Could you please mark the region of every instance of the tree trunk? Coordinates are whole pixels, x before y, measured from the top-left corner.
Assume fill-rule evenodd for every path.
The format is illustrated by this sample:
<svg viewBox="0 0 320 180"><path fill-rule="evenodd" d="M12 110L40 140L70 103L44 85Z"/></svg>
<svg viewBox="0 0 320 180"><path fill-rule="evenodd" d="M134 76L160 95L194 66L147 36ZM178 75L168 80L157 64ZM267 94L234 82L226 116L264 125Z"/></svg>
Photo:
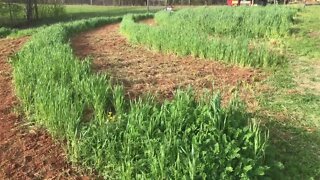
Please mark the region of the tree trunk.
<svg viewBox="0 0 320 180"><path fill-rule="evenodd" d="M26 0L26 12L27 22L29 22L29 24L32 20L33 11L32 4L32 0Z"/></svg>
<svg viewBox="0 0 320 180"><path fill-rule="evenodd" d="M37 1L39 0L34 0L34 5L35 13L35 17L38 21L39 18L38 9L38 5Z"/></svg>
<svg viewBox="0 0 320 180"><path fill-rule="evenodd" d="M10 23L13 24L13 12L12 11L11 0L8 0L9 11L10 19Z"/></svg>

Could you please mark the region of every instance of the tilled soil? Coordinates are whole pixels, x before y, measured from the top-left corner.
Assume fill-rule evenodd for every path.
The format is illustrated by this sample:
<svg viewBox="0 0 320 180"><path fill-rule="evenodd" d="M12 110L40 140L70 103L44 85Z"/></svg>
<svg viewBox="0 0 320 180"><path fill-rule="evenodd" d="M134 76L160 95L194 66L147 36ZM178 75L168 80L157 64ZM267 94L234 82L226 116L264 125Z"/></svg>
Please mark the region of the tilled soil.
<svg viewBox="0 0 320 180"><path fill-rule="evenodd" d="M0 122L0 179L64 179L87 178L78 175L67 162L64 152L60 144L54 141L44 130L36 129L22 121L22 118L12 111L17 104L17 100L14 93L12 82L12 69L8 61L8 57L19 49L28 38L21 38L19 39L0 39Z"/></svg>
<svg viewBox="0 0 320 180"><path fill-rule="evenodd" d="M96 72L101 73L107 73L118 82L123 84L129 98L135 98L147 92L159 95L160 99L167 98L171 98L175 90L179 88L185 88L190 85L198 92L202 92L205 89L210 89L221 90L223 97L229 97L235 86L242 86L245 84L251 84L255 81L261 79L262 75L259 71L249 68L242 68L225 64L215 61L202 59L189 56L185 57L180 57L173 54L165 54L149 50L146 48L128 43L127 39L120 34L119 29L119 24L112 24L97 29L82 33L72 39L72 45L76 55L82 58L89 56L93 58L93 67ZM143 23L154 25L153 21L147 20ZM247 96L247 92L243 95Z"/></svg>

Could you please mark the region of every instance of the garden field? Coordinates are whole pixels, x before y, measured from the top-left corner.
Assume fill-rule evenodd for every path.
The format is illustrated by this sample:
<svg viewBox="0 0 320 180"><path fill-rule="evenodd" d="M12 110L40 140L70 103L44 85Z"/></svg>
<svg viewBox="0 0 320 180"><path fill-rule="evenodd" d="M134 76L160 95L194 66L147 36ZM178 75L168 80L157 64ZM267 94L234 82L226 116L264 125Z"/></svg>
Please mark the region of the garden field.
<svg viewBox="0 0 320 180"><path fill-rule="evenodd" d="M81 9L81 6L69 6L66 12L72 17L67 21L63 20L58 23L29 29L3 29L2 36L8 36L0 40L1 61L0 78L1 95L0 118L3 122L0 128L0 178L29 178L150 179L320 179L320 173L320 27L320 7L267 6L263 7L201 7L185 8L172 12L162 11L146 13L142 8L122 8L110 7L106 13L103 6Z"/></svg>

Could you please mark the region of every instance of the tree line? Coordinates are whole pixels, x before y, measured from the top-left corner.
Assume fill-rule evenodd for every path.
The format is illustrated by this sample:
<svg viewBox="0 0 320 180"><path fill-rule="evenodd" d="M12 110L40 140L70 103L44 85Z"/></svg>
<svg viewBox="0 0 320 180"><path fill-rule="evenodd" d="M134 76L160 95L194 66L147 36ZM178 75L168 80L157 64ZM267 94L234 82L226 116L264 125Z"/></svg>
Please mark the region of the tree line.
<svg viewBox="0 0 320 180"><path fill-rule="evenodd" d="M116 6L143 6L147 5L147 0L62 0L63 5L64 4L82 4L101 5L106 5L111 6L109 5ZM156 6L175 5L201 5L222 4L226 4L226 0L149 0L150 5L152 6Z"/></svg>
<svg viewBox="0 0 320 180"><path fill-rule="evenodd" d="M64 5L73 4L85 4L94 5L117 6L146 6L147 4L151 6L181 5L197 5L226 4L226 0L0 0L0 26L4 25L12 25L19 24L27 22L29 24L38 20L46 18L63 16L65 14Z"/></svg>
<svg viewBox="0 0 320 180"><path fill-rule="evenodd" d="M64 7L61 1L51 0L0 0L0 25L5 24L11 25L14 24L25 22L31 23L40 19L60 16L64 14Z"/></svg>

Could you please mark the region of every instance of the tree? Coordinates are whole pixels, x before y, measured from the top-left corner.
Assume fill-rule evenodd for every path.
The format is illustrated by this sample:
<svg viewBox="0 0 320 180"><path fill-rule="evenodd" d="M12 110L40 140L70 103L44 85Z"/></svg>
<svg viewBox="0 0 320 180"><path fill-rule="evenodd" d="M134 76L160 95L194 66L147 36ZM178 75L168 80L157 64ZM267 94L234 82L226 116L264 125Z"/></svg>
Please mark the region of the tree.
<svg viewBox="0 0 320 180"><path fill-rule="evenodd" d="M26 0L26 13L27 21L30 23L32 21L33 13L33 7L32 9L33 5L33 1L31 0Z"/></svg>

